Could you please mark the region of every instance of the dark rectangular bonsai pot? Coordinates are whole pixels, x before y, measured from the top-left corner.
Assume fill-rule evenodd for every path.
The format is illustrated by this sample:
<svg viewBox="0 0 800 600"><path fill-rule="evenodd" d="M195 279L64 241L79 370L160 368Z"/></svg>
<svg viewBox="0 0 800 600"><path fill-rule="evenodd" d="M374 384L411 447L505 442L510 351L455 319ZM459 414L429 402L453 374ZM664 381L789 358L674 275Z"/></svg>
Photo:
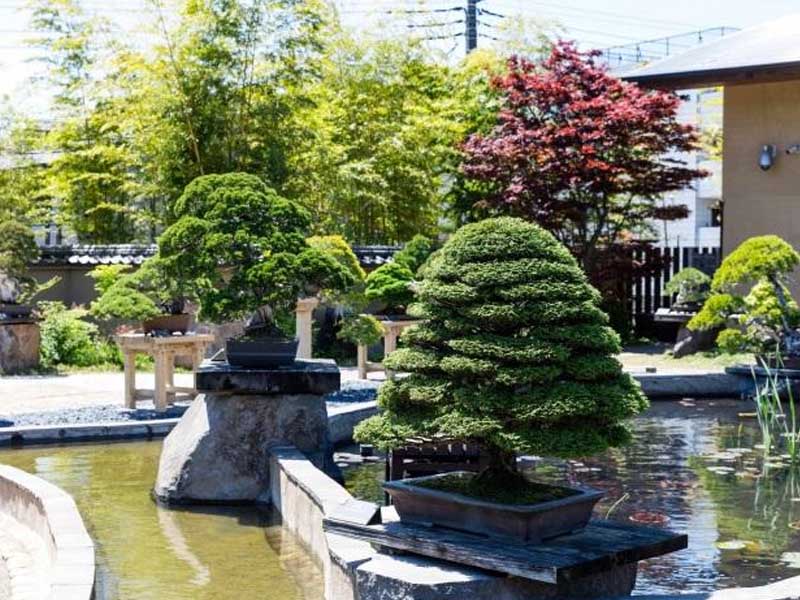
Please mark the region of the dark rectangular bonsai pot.
<svg viewBox="0 0 800 600"><path fill-rule="evenodd" d="M594 506L603 496L603 492L587 487L562 487L575 491L574 495L555 500L527 505L514 505L489 502L458 494L422 487L414 483L457 474L472 477L474 473L456 472L451 473L386 482L382 485L389 494L402 521L423 524L431 524L494 537L508 538L525 543L539 543L543 540L580 530L589 522Z"/></svg>
<svg viewBox="0 0 800 600"><path fill-rule="evenodd" d="M171 333L178 333L185 334L189 329L191 325L191 315L187 313L163 315L144 320L142 323L143 332L146 334L153 332L165 331Z"/></svg>
<svg viewBox="0 0 800 600"><path fill-rule="evenodd" d="M267 338L244 340L231 339L226 342L226 354L227 360L230 365L248 368L265 368L289 365L295 362L299 341L295 339L275 338Z"/></svg>

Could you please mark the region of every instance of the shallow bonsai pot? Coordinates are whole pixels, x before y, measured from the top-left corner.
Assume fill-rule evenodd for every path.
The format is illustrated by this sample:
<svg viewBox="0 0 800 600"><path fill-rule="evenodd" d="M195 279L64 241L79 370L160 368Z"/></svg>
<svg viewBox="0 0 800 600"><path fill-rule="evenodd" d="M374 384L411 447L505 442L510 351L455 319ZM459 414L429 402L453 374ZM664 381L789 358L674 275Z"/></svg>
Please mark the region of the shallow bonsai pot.
<svg viewBox="0 0 800 600"><path fill-rule="evenodd" d="M180 333L185 334L189 329L191 322L191 315L186 313L171 315L161 315L143 321L142 326L145 334L149 334L153 332L163 331L171 333Z"/></svg>
<svg viewBox="0 0 800 600"><path fill-rule="evenodd" d="M226 342L226 354L229 365L250 368L265 368L289 365L295 362L299 340L273 337L266 337L258 339L231 339Z"/></svg>
<svg viewBox="0 0 800 600"><path fill-rule="evenodd" d="M387 482L382 485L391 498L401 520L406 522L440 526L495 537L509 538L519 542L538 543L546 539L580 530L589 522L594 506L605 493L588 487L561 487L575 491L574 495L559 499L526 505L512 505L485 501L454 493L422 487L414 483L456 475L472 477L476 474L463 471Z"/></svg>

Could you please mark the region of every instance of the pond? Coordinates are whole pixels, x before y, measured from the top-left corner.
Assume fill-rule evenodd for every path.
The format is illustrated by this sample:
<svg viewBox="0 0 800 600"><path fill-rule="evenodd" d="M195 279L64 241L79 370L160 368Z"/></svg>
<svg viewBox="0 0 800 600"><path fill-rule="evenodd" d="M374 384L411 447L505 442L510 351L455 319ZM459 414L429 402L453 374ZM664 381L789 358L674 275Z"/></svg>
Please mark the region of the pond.
<svg viewBox="0 0 800 600"><path fill-rule="evenodd" d="M760 585L800 574L800 471L788 467L780 457L763 460L755 418L742 414L754 411L752 403L738 401L655 402L649 412L635 420L635 440L630 446L580 461L531 461L526 468L535 478L553 482L583 483L605 490L607 495L597 508L596 516L667 527L689 535L689 549L641 563L635 593L702 592L731 587ZM382 462L344 469L347 486L354 495L375 501L383 501L379 483L385 474Z"/></svg>
<svg viewBox="0 0 800 600"><path fill-rule="evenodd" d="M311 558L268 512L253 508L204 508L200 510L168 510L158 506L151 500L150 493L156 474L161 447L160 441L39 448L0 451L0 462L20 468L54 483L73 496L97 548L96 600L219 600L317 600L323 596L323 577Z"/></svg>

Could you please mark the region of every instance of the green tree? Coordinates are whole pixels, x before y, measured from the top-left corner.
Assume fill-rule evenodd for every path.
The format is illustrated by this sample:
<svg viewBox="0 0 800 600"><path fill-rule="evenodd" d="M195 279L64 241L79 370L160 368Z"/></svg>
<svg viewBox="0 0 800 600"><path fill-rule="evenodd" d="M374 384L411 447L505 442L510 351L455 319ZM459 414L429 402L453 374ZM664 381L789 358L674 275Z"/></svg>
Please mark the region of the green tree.
<svg viewBox="0 0 800 600"><path fill-rule="evenodd" d="M499 218L468 225L457 231L434 257L420 286L417 314L427 320L405 333L406 346L386 358L386 368L410 373L409 377L384 383L377 398L383 413L359 425L356 438L391 448L411 436L440 434L480 442L493 462L486 475L490 481L512 468L514 451L562 457L583 456L625 443L630 437L623 421L645 409L647 400L613 355L620 351L619 337L607 326L608 318L599 307L600 297L570 252L540 227L515 218Z"/></svg>
<svg viewBox="0 0 800 600"><path fill-rule="evenodd" d="M200 176L189 185L175 204L176 221L159 238L159 259L166 275L181 283L200 300L200 317L215 322L246 317L258 311L263 322L272 326L270 331L276 333L271 312L292 307L298 296L317 293L321 289L344 290L356 283L351 273L329 254L309 246L305 239L311 221L308 212L296 202L281 197L256 176L242 173Z"/></svg>
<svg viewBox="0 0 800 600"><path fill-rule="evenodd" d="M320 65L321 77L307 92L312 103L297 116L305 128L291 157L288 193L304 202L314 214L318 230L338 233L354 243L397 243L419 233L431 233L436 227L441 210L443 178L462 131L449 112L448 68L431 60L423 45L415 41L379 40L355 40L344 32L331 28L329 45Z"/></svg>
<svg viewBox="0 0 800 600"><path fill-rule="evenodd" d="M36 0L33 5L31 27L39 34L32 42L41 52L39 58L46 66L46 82L54 92L53 107L54 122L41 141L41 148L56 156L45 170L42 194L54 202L59 220L78 235L82 241L91 243L128 242L135 234L134 201L129 192L131 157L127 150L113 110L108 101L99 79L103 68L99 37L108 32L108 23L84 12L77 0Z"/></svg>

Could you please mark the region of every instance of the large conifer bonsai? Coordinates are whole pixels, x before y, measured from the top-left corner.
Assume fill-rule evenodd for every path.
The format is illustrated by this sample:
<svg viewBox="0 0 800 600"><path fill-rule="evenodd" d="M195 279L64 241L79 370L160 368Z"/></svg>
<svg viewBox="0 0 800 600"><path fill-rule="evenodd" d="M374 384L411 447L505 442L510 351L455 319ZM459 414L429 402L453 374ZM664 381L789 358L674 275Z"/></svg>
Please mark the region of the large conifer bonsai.
<svg viewBox="0 0 800 600"><path fill-rule="evenodd" d="M497 218L462 227L428 263L414 312L427 321L408 330L404 337L406 346L386 359L386 368L411 373L408 377L384 383L377 398L383 413L359 425L356 438L390 449L412 436L440 435L480 442L492 465L475 480L491 487L519 481L514 465L515 452L561 457L583 457L627 442L630 436L624 421L645 409L648 401L614 356L621 349L617 334L607 326L608 318L599 307L600 297L568 250L541 227L515 218Z"/></svg>

